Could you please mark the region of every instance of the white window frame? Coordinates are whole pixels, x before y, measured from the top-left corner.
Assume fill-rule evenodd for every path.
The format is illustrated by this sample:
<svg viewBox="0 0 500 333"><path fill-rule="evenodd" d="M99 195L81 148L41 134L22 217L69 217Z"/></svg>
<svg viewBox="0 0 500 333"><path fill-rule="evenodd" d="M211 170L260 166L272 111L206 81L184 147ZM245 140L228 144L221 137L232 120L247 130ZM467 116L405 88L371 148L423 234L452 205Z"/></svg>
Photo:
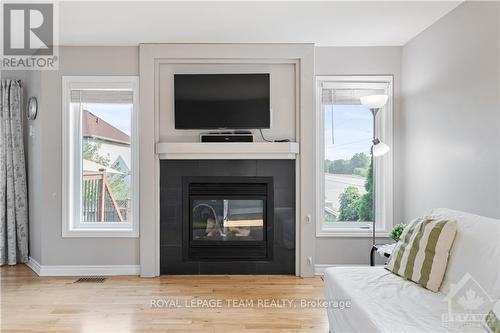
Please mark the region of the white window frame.
<svg viewBox="0 0 500 333"><path fill-rule="evenodd" d="M324 120L322 100L322 88L361 88L384 88L389 98L385 107L377 114L375 128L377 136L381 141L389 145L391 149L386 155L374 159L375 195L375 204L377 225L375 229L377 237L388 237L393 225L393 154L394 150L393 141L393 76L363 76L355 75L351 76L316 76L316 147L317 151L316 170L317 195L316 199L317 205L316 237L372 237L372 222L337 222L326 225L324 221L324 157L325 153L324 138Z"/></svg>
<svg viewBox="0 0 500 333"><path fill-rule="evenodd" d="M139 118L139 81L137 76L63 76L62 81L62 140L62 170L63 181L62 186L62 237L130 237L135 238L139 237ZM70 103L71 99L71 90L96 90L94 89L123 90L133 90L133 105L131 121L131 164L132 170L131 187L132 193L130 221L124 223L112 222L81 222L81 153L82 147L81 116L71 111Z"/></svg>

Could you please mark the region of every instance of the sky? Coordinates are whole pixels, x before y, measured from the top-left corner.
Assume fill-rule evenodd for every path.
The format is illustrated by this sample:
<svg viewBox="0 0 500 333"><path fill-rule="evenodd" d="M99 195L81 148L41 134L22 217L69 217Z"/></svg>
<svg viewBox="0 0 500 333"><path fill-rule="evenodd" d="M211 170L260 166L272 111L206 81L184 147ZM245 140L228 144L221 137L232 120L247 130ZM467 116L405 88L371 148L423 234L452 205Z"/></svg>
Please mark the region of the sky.
<svg viewBox="0 0 500 333"><path fill-rule="evenodd" d="M364 152L369 155L371 146L373 121L371 112L366 107L359 105L325 105L324 108L325 115L324 119L325 137L325 159L333 160L340 159L350 159L355 153ZM332 145L332 114L333 116L333 127L334 139Z"/></svg>
<svg viewBox="0 0 500 333"><path fill-rule="evenodd" d="M104 120L112 125L130 136L131 134L131 116L132 104L115 104L93 103L85 103L82 108L89 111L98 117Z"/></svg>

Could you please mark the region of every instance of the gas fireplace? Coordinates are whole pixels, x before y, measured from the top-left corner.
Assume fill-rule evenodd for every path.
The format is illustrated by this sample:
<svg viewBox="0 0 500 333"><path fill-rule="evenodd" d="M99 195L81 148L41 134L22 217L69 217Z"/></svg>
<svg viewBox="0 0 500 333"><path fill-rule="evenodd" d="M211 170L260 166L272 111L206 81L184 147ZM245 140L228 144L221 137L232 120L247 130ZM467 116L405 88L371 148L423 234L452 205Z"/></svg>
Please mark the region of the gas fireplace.
<svg viewBox="0 0 500 333"><path fill-rule="evenodd" d="M233 261L272 260L273 254L273 217L274 213L273 196L273 177L182 177L183 202L182 206L183 226L183 260L188 261L192 260L203 261Z"/></svg>
<svg viewBox="0 0 500 333"><path fill-rule="evenodd" d="M296 239L295 204L295 160L273 160L262 159L258 160L160 160L160 274L295 274L295 243Z"/></svg>

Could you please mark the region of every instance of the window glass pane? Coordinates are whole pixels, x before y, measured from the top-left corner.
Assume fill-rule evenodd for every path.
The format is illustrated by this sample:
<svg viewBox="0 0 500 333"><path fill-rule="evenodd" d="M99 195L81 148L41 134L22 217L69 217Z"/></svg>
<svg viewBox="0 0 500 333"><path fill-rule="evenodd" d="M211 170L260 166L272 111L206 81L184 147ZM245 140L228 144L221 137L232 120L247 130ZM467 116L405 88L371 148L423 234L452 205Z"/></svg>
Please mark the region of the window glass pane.
<svg viewBox="0 0 500 333"><path fill-rule="evenodd" d="M81 121L81 131L82 139L81 144L82 164L81 187L82 191L81 222L114 222L121 223L130 221L131 215L132 179L131 150L131 118L133 107L133 103L112 103L92 101L75 103L80 107ZM106 100L106 91L102 91L103 99ZM110 94L116 93L110 90Z"/></svg>
<svg viewBox="0 0 500 333"><path fill-rule="evenodd" d="M370 110L360 105L341 105L323 104L324 120L325 159L324 163L325 177L324 192L325 196L324 207L324 221L327 223L359 221L372 221L372 202L371 151L373 128L373 118Z"/></svg>

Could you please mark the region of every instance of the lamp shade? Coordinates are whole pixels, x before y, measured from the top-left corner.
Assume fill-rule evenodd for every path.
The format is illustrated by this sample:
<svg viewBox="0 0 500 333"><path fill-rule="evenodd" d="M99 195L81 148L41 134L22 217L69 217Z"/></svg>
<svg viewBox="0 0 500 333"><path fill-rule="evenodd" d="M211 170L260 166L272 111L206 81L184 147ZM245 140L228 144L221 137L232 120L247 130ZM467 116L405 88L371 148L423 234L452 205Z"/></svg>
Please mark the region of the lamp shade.
<svg viewBox="0 0 500 333"><path fill-rule="evenodd" d="M386 104L388 99L388 95L367 95L369 96L364 96L360 98L360 101L363 106L365 106L370 109L377 109L381 108Z"/></svg>
<svg viewBox="0 0 500 333"><path fill-rule="evenodd" d="M378 157L383 155L389 152L390 148L388 145L384 143L379 141L378 143L374 144L372 149L373 155L374 157Z"/></svg>

